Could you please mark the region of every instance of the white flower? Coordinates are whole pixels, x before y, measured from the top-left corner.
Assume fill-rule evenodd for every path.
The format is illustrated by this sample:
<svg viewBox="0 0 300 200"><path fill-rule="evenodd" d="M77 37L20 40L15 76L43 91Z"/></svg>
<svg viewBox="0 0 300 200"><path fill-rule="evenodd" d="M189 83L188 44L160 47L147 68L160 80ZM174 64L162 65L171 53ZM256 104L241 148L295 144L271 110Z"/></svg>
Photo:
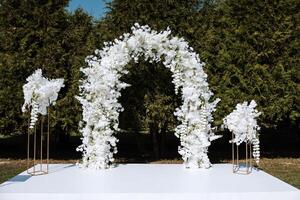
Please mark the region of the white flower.
<svg viewBox="0 0 300 200"><path fill-rule="evenodd" d="M81 70L85 76L80 87L81 94L78 98L82 105L83 109L83 119L81 131L83 135L82 144L76 149L83 152L83 158L81 166L99 169L104 169L108 168L113 160L113 154L117 152L116 145L117 141L113 134L117 130L119 114L123 109L121 105L117 100L121 95L120 91L130 85L120 81L121 76L128 73L124 66L131 60L137 62L141 58L145 58L146 61L153 62L163 61L163 63L172 73L173 81L176 94L181 88L183 101L181 106L176 109L175 115L181 123L175 130L175 135L180 138L181 144L179 151L183 158L187 167L206 168L211 165L208 158L207 153L208 146L210 145L212 114L219 99L213 102L209 102L213 94L208 87L207 76L203 70L204 63L200 61L198 54L194 53L187 43L181 38L171 37L171 31L168 29L162 32L158 32L151 30L149 26L141 26L136 23L131 29L133 33L126 33L114 42L104 43L105 47L101 50L96 50L95 54L86 58L87 67Z"/></svg>
<svg viewBox="0 0 300 200"><path fill-rule="evenodd" d="M38 119L38 114L46 115L47 113L47 107L52 104L54 104L58 96L58 92L60 91L61 87L64 87L63 81L65 80L61 79L56 79L50 80L42 76L42 71L41 69L37 69L32 75L27 78L27 82L23 87L24 99L25 101L22 107L22 112L26 112L26 111L31 109L31 117L30 128L34 128L35 123Z"/></svg>
<svg viewBox="0 0 300 200"><path fill-rule="evenodd" d="M253 146L253 156L256 160L257 164L259 161L260 153L258 133L256 132L261 129L260 128L257 123L257 118L261 113L254 108L258 105L256 103L253 99L248 106L248 102L244 102L241 104L237 104L235 110L233 111L223 119L224 126L230 130L234 135L234 139L229 142L237 143L235 144L239 145L243 142L251 142Z"/></svg>

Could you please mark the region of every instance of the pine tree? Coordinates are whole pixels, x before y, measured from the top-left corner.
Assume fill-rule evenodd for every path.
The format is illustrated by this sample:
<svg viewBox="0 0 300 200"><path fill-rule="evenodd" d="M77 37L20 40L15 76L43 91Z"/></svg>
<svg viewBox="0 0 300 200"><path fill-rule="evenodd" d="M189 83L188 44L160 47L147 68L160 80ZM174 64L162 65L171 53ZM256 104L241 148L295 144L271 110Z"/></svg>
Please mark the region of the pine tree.
<svg viewBox="0 0 300 200"><path fill-rule="evenodd" d="M74 97L78 92L79 68L84 65L84 58L90 53L89 50L93 42L91 35L93 29L92 18L86 14L81 9L72 14L68 13L65 8L69 0L59 1L45 1L29 0L25 1L7 0L2 0L0 4L0 37L3 42L0 45L0 54L1 58L0 63L0 102L1 106L0 111L1 116L0 125L0 132L6 134L11 134L17 132L22 132L26 127L26 121L21 112L21 107L23 103L23 97L22 86L25 82L27 77L37 68L41 68L45 76L51 78L65 78L65 86L59 94L57 105L51 108L53 121L51 125L59 135L63 135L78 131L78 124L80 117L80 107Z"/></svg>
<svg viewBox="0 0 300 200"><path fill-rule="evenodd" d="M299 55L300 49L299 14L300 2L295 0L283 1L258 1L254 2L249 0L225 0L212 4L211 11L200 17L207 20L202 20L208 29L199 29L195 35L198 35L199 40L195 43L202 58L206 61L209 77L209 82L216 95L221 98L216 115L220 122L222 117L229 113L237 103L254 99L258 102L259 108L262 113L260 120L264 127L273 127L282 123L290 122L295 124L299 123L300 115L299 102L299 95L300 91L299 82Z"/></svg>

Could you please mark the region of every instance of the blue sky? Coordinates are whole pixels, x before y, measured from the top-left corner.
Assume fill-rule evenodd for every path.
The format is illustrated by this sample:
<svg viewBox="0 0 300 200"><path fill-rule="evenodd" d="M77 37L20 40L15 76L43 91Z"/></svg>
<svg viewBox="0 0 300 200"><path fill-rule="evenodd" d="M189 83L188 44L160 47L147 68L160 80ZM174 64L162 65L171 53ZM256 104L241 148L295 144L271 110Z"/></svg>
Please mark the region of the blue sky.
<svg viewBox="0 0 300 200"><path fill-rule="evenodd" d="M96 19L100 19L101 17L105 15L105 11L106 11L105 7L105 3L104 0L70 0L69 6L66 8L70 11L73 11L77 9L78 8L82 8ZM107 2L111 0L105 0Z"/></svg>

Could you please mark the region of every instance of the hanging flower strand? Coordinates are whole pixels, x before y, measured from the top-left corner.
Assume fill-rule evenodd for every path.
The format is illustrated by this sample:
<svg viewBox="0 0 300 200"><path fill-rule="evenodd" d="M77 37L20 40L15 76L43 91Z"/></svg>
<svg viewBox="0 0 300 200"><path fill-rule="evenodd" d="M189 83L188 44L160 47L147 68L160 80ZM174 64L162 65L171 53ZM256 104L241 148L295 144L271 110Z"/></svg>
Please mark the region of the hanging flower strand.
<svg viewBox="0 0 300 200"><path fill-rule="evenodd" d="M257 164L258 164L260 159L260 155L259 136L257 132L260 128L257 123L257 118L261 113L254 108L258 105L256 103L253 99L248 106L248 102L244 102L241 104L237 104L235 109L228 115L223 119L224 127L229 129L234 135L234 139L230 141L239 145L243 142L250 142L253 146L253 156Z"/></svg>
<svg viewBox="0 0 300 200"><path fill-rule="evenodd" d="M23 87L24 99L25 101L22 107L22 112L25 112L31 109L30 125L29 127L31 130L34 126L38 119L38 114L45 115L47 114L47 107L52 104L53 105L55 104L58 96L58 93L63 86L64 79L48 79L42 76L42 69L37 69L34 73L27 78L27 83Z"/></svg>

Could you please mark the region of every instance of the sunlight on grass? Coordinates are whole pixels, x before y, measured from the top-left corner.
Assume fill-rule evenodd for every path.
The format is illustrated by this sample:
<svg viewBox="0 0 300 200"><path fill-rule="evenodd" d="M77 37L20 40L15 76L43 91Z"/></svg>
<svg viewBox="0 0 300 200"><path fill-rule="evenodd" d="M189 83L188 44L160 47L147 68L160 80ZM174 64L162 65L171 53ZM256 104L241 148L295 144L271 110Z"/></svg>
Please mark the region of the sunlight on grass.
<svg viewBox="0 0 300 200"><path fill-rule="evenodd" d="M272 175L296 187L300 189L300 158L275 158L273 159L262 159L261 165L260 166L263 170Z"/></svg>

